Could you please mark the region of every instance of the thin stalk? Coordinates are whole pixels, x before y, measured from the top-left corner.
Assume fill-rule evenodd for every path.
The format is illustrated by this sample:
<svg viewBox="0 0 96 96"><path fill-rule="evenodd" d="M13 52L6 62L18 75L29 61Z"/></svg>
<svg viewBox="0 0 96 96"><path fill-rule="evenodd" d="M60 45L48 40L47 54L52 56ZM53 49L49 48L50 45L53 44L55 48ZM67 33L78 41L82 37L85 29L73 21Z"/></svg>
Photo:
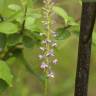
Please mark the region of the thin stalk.
<svg viewBox="0 0 96 96"><path fill-rule="evenodd" d="M48 96L48 78L45 78L44 90L44 96Z"/></svg>
<svg viewBox="0 0 96 96"><path fill-rule="evenodd" d="M27 10L27 3L24 7L24 14L22 24L20 32L20 34L23 34L24 29L26 20Z"/></svg>
<svg viewBox="0 0 96 96"><path fill-rule="evenodd" d="M52 17L51 18L52 9L51 11L52 5L50 4L52 4L51 0L44 0L44 2L45 6L43 7L44 13L45 18L44 16L45 21L44 19L44 25L48 28L44 31L46 31L45 35L46 33L46 38L47 42L44 46L46 50L45 49L44 55L47 57L43 60L45 60L45 62L48 66L48 67L44 69L45 78L44 87L44 96L48 96L48 84L49 78L48 74L49 76L51 69L50 71L51 67L50 62L51 64L50 60L51 61L50 57L50 53L52 46L51 47L50 42L52 38L51 39L51 34L52 28L51 30L51 25L52 19L51 21ZM49 54L48 58L47 55L47 54Z"/></svg>

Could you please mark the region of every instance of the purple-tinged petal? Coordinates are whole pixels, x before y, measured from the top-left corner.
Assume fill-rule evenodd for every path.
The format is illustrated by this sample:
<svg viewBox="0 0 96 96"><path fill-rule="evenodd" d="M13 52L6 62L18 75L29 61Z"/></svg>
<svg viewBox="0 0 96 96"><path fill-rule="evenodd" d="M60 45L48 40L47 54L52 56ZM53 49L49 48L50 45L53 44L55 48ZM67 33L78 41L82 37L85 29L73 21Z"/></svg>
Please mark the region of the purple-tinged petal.
<svg viewBox="0 0 96 96"><path fill-rule="evenodd" d="M42 69L44 69L48 67L48 65L44 62L43 61L40 67Z"/></svg>
<svg viewBox="0 0 96 96"><path fill-rule="evenodd" d="M54 59L53 62L53 64L57 64L58 63L58 59Z"/></svg>

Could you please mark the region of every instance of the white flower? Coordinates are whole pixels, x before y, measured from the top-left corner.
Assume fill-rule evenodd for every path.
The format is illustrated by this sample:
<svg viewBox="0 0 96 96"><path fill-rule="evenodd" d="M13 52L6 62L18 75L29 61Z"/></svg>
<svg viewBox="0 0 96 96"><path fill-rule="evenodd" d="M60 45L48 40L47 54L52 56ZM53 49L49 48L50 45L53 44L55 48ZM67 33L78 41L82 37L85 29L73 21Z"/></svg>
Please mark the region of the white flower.
<svg viewBox="0 0 96 96"><path fill-rule="evenodd" d="M45 57L42 55L37 56L40 58L38 59L43 59Z"/></svg>
<svg viewBox="0 0 96 96"><path fill-rule="evenodd" d="M44 36L45 34L44 33L40 33L40 36Z"/></svg>
<svg viewBox="0 0 96 96"><path fill-rule="evenodd" d="M45 55L48 56L54 56L54 50L52 49Z"/></svg>
<svg viewBox="0 0 96 96"><path fill-rule="evenodd" d="M44 47L40 47L40 50L45 51L45 48Z"/></svg>
<svg viewBox="0 0 96 96"><path fill-rule="evenodd" d="M55 77L53 72L49 72L47 76L50 78L50 77L53 78Z"/></svg>
<svg viewBox="0 0 96 96"><path fill-rule="evenodd" d="M57 47L57 43L53 43L52 46L53 47Z"/></svg>
<svg viewBox="0 0 96 96"><path fill-rule="evenodd" d="M43 44L47 44L47 40L43 40L42 43Z"/></svg>
<svg viewBox="0 0 96 96"><path fill-rule="evenodd" d="M44 40L43 39L42 44L49 44L53 41L49 40Z"/></svg>
<svg viewBox="0 0 96 96"><path fill-rule="evenodd" d="M52 34L55 38L57 36L57 32L52 32Z"/></svg>
<svg viewBox="0 0 96 96"><path fill-rule="evenodd" d="M51 43L52 41L51 40L47 40L47 43Z"/></svg>
<svg viewBox="0 0 96 96"><path fill-rule="evenodd" d="M44 69L48 67L48 65L44 62L43 61L40 67L42 69Z"/></svg>
<svg viewBox="0 0 96 96"><path fill-rule="evenodd" d="M57 64L58 62L57 58L56 60L55 58L53 61L53 64Z"/></svg>

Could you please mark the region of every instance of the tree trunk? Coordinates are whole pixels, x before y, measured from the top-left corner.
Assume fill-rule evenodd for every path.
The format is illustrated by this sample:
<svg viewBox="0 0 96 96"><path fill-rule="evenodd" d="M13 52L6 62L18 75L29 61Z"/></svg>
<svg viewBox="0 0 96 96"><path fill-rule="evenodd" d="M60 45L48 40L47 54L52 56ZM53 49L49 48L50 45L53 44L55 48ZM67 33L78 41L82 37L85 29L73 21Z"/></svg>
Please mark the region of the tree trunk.
<svg viewBox="0 0 96 96"><path fill-rule="evenodd" d="M77 69L76 76L75 87L75 91L74 96L87 96L88 86L89 69L90 61L91 50L92 34L92 33L95 21L96 13L96 2L92 2L88 3L89 2L83 2L82 5L82 14L81 19L80 34L79 43L78 54L78 58Z"/></svg>

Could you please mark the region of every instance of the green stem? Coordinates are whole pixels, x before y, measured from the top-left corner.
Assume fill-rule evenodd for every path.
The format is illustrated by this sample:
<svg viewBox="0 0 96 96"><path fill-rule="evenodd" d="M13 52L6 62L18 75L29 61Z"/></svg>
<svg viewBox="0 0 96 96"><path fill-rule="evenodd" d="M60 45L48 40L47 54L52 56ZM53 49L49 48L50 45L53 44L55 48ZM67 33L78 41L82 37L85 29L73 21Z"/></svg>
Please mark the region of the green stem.
<svg viewBox="0 0 96 96"><path fill-rule="evenodd" d="M48 78L45 78L44 90L44 96L48 96Z"/></svg>
<svg viewBox="0 0 96 96"><path fill-rule="evenodd" d="M24 28L25 30L25 25L27 12L27 3L24 7L24 14L22 24L20 32L20 34L23 34Z"/></svg>

